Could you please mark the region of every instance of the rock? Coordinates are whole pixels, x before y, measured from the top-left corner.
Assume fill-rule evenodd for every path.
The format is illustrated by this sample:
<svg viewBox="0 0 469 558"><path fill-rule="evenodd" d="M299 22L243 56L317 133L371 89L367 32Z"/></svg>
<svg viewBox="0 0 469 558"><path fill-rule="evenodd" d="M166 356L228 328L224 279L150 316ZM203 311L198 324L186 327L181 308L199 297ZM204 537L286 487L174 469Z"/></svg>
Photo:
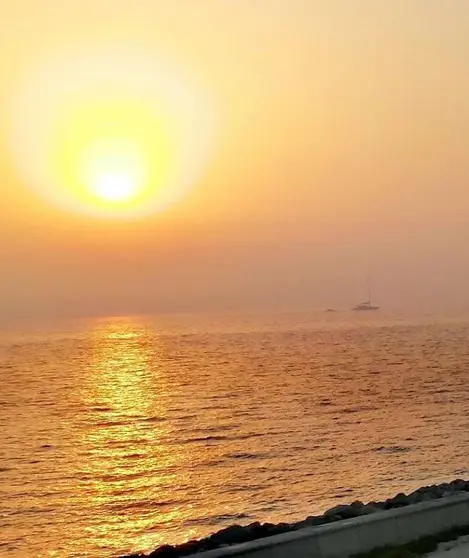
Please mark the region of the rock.
<svg viewBox="0 0 469 558"><path fill-rule="evenodd" d="M430 487L421 487L412 493L413 499L414 499L418 502L419 501L424 501L433 498L433 489Z"/></svg>
<svg viewBox="0 0 469 558"><path fill-rule="evenodd" d="M304 520L296 523L291 526L291 530L296 530L308 527L316 526L319 525L324 524L324 517L320 516L309 516Z"/></svg>
<svg viewBox="0 0 469 558"><path fill-rule="evenodd" d="M407 496L408 504L414 504L420 502L426 501L439 498L444 494L444 490L440 487L436 486L437 487L422 487L416 490Z"/></svg>
<svg viewBox="0 0 469 558"><path fill-rule="evenodd" d="M195 540L192 540L177 546L176 548L179 554L179 556L186 556L197 553L199 550L201 546L200 542L199 542Z"/></svg>
<svg viewBox="0 0 469 558"><path fill-rule="evenodd" d="M380 502L372 501L367 504L374 507L380 510L384 510L385 508L385 502Z"/></svg>
<svg viewBox="0 0 469 558"><path fill-rule="evenodd" d="M357 517L361 515L361 510L364 506L364 503L360 501L355 501L346 508L349 508L342 513L339 514L345 519Z"/></svg>
<svg viewBox="0 0 469 558"><path fill-rule="evenodd" d="M338 505L328 510L324 513L324 517L329 518L327 517L334 516L342 517L342 515L347 515L349 512L349 506L345 505Z"/></svg>
<svg viewBox="0 0 469 558"><path fill-rule="evenodd" d="M249 524L246 528L252 538L251 540L256 538L260 538L263 537L265 532L266 532L266 528L259 522L256 522Z"/></svg>
<svg viewBox="0 0 469 558"><path fill-rule="evenodd" d="M421 495L417 492L416 491L412 493L407 496L409 504L415 504L421 501Z"/></svg>
<svg viewBox="0 0 469 558"><path fill-rule="evenodd" d="M199 552L208 551L216 549L220 547L223 543L215 539L215 540L210 537L211 538L204 539L202 540L201 545Z"/></svg>
<svg viewBox="0 0 469 558"><path fill-rule="evenodd" d="M292 525L288 523L280 523L276 525L276 529L277 533L275 534L280 534L288 532L293 530L292 527Z"/></svg>
<svg viewBox="0 0 469 558"><path fill-rule="evenodd" d="M252 534L249 527L243 527L239 525L234 525L223 529L212 535L209 538L210 543L214 543L218 546L225 543L230 545L238 543L245 542L252 540Z"/></svg>
<svg viewBox="0 0 469 558"><path fill-rule="evenodd" d="M357 501L349 505L340 505L336 506L325 512L324 516L327 518L331 516L336 516L340 519L348 519L356 517L360 515L360 509L365 505L361 502Z"/></svg>
<svg viewBox="0 0 469 558"><path fill-rule="evenodd" d="M172 546L168 545L163 545L151 553L149 554L148 558L177 558L179 554L176 548Z"/></svg>
<svg viewBox="0 0 469 558"><path fill-rule="evenodd" d="M209 540L208 538L205 538L198 541L199 545L197 552L198 553L207 551L216 548Z"/></svg>
<svg viewBox="0 0 469 558"><path fill-rule="evenodd" d="M382 509L377 507L370 504L366 505L364 505L359 511L360 515L367 515L375 513L382 511Z"/></svg>
<svg viewBox="0 0 469 558"><path fill-rule="evenodd" d="M272 536L286 532L292 530L289 524L283 523L277 525L270 523L264 523L256 522L249 525L245 528L249 534L249 540L254 540L267 537Z"/></svg>
<svg viewBox="0 0 469 558"><path fill-rule="evenodd" d="M455 479L448 485L451 487L456 491L468 491L469 489L469 483L461 479Z"/></svg>
<svg viewBox="0 0 469 558"><path fill-rule="evenodd" d="M323 519L323 523L330 523L334 522L339 521L342 519L344 519L339 515L335 514L331 514L329 515L324 515Z"/></svg>
<svg viewBox="0 0 469 558"><path fill-rule="evenodd" d="M385 509L390 509L402 507L409 505L408 497L403 493L400 493L393 498L386 500L385 505Z"/></svg>
<svg viewBox="0 0 469 558"><path fill-rule="evenodd" d="M434 495L432 493L428 492L425 492L421 494L420 498L420 502L422 502L429 501L434 499Z"/></svg>
<svg viewBox="0 0 469 558"><path fill-rule="evenodd" d="M434 498L436 499L444 497L446 495L452 494L453 492L449 486L449 485L445 484L443 485L437 486L433 492Z"/></svg>
<svg viewBox="0 0 469 558"><path fill-rule="evenodd" d="M258 534L259 538L261 538L271 536L278 534L280 534L280 532L277 525L268 522L263 524L257 529L256 534Z"/></svg>

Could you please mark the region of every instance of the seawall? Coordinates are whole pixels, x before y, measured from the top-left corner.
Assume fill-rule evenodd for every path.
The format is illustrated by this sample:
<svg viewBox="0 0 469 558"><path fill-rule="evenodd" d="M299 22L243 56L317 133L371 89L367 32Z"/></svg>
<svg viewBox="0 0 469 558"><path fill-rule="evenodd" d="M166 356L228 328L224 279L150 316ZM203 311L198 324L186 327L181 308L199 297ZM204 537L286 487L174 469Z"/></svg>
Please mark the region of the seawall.
<svg viewBox="0 0 469 558"><path fill-rule="evenodd" d="M248 558L324 558L347 558L359 553L368 551L387 545L398 545L407 543L427 535L433 535L454 527L469 525L469 493L447 497L439 500L425 502L401 508L341 521L327 525L312 527L259 540L196 554L197 558L224 558L238 556Z"/></svg>

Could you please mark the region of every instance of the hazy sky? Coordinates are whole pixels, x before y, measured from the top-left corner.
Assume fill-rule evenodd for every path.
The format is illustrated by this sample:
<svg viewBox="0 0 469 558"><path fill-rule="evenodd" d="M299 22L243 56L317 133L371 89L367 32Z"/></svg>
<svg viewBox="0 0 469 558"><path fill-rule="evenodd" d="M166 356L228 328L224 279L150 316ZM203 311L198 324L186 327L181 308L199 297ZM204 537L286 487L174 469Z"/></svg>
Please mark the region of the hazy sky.
<svg viewBox="0 0 469 558"><path fill-rule="evenodd" d="M164 213L134 222L100 220L65 212L35 196L20 179L7 150L7 132L3 132L0 171L3 199L0 209L1 263L0 311L3 315L101 313L161 311L349 307L364 297L364 275L370 270L377 302L388 308L444 309L469 308L469 148L469 3L465 0L71 0L18 0L4 5L0 27L0 97L4 131L16 79L46 53L110 44L140 47L185 68L212 97L221 116L218 141L205 172L188 196Z"/></svg>

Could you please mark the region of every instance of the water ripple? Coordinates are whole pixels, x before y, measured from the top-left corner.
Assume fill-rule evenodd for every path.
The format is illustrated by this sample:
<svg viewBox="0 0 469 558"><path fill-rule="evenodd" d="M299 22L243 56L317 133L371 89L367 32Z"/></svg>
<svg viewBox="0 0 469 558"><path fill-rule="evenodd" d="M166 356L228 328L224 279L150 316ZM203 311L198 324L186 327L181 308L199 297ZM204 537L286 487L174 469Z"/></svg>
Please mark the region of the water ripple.
<svg viewBox="0 0 469 558"><path fill-rule="evenodd" d="M44 555L109 557L202 536L230 524L257 521L295 521L351 499L374 500L467 474L469 388L465 385L469 358L469 322L398 322L377 317L364 317L365 322L320 322L292 316L270 321L240 323L221 319L209 325L173 328L134 319L115 319L86 323L84 331L10 341L0 339L2 378L0 469L1 478L0 535L2 552L13 552L19 558Z"/></svg>

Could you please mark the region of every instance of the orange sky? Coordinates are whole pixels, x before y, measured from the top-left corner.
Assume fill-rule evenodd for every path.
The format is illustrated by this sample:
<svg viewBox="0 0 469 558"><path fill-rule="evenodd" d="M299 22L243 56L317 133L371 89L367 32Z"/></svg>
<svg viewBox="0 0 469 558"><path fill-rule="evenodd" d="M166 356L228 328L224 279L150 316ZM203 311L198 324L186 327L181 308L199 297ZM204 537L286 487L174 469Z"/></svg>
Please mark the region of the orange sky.
<svg viewBox="0 0 469 558"><path fill-rule="evenodd" d="M147 310L225 309L252 307L350 306L363 296L363 275L371 268L381 303L454 306L461 303L468 307L469 257L466 253L469 161L469 75L466 68L469 45L469 5L463 0L327 0L142 0L131 2L120 0L19 0L3 7L0 38L0 91L2 135L0 162L4 200L0 210L2 285L0 303L10 315L49 312L120 313ZM109 221L66 212L36 196L20 177L7 149L7 115L18 78L41 58L60 51L95 48L109 45L138 47L183 69L212 99L220 116L217 142L203 173L187 196L165 212L132 222Z"/></svg>

